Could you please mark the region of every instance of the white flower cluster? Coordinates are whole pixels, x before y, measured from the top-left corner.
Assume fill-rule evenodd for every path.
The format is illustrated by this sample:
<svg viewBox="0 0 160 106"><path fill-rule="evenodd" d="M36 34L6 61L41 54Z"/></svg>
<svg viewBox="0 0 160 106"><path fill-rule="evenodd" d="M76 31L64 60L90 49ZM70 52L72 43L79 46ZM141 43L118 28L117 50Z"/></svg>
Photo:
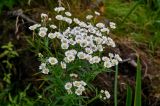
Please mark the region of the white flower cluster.
<svg viewBox="0 0 160 106"><path fill-rule="evenodd" d="M57 26L53 24L49 25L48 29L45 25L37 24L34 25L29 27L30 30L39 30L38 35L43 38L48 36L48 38L53 39L57 39L59 42L60 40L61 48L65 51L64 56L65 56L61 62L60 63L62 69L66 69L66 64L72 62L78 58L78 59L82 60L86 60L91 64L93 64L103 62L105 67L109 68L118 64L118 62L122 60L118 54L114 54L116 55L110 53L108 57L100 57L99 53L103 51L106 46L106 45L112 47L116 47L115 42L111 39L112 38L105 36L109 34L111 27L111 29L115 29L116 27L115 23L111 22L107 28L105 24L101 23L97 23L93 24L89 22L80 21L78 18L71 18L72 14L70 12L66 11L64 7L57 7L54 9L57 13L61 12L62 13L57 15L56 14L55 19L63 22L64 21L68 23L69 24L73 24L72 27L68 27L62 31L61 27L59 25ZM48 59L49 63L53 65L58 63L58 60L52 57ZM86 18L88 20L92 19L95 16L91 15L87 15ZM44 18L48 18L48 15L42 13L41 16L42 20ZM95 15L98 16L101 14L99 12L95 11Z"/></svg>
<svg viewBox="0 0 160 106"><path fill-rule="evenodd" d="M40 71L41 69L43 74L48 74L49 73L49 69L46 67L46 63L41 63L41 65L39 67Z"/></svg>
<svg viewBox="0 0 160 106"><path fill-rule="evenodd" d="M66 91L67 89L68 94L73 94L73 90L75 94L79 96L83 94L82 93L85 91L85 87L87 84L83 81L75 81L71 82L67 82L64 87L65 87ZM76 75L78 74L72 74L69 76L73 75L75 78L75 75L78 76Z"/></svg>
<svg viewBox="0 0 160 106"><path fill-rule="evenodd" d="M54 57L49 57L45 63L41 63L41 65L39 67L40 71L41 69L43 74L48 74L49 72L49 70L46 65L48 64L52 65L56 65L58 62L58 60Z"/></svg>
<svg viewBox="0 0 160 106"><path fill-rule="evenodd" d="M100 99L101 99L105 100L110 98L111 97L110 93L106 90L101 90L100 93Z"/></svg>

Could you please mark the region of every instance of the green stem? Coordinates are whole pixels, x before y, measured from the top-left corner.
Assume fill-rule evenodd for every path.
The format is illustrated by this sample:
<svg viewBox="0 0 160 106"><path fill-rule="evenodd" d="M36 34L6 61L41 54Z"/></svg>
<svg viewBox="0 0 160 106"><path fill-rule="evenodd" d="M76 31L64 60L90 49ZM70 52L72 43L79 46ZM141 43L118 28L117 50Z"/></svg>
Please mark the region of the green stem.
<svg viewBox="0 0 160 106"><path fill-rule="evenodd" d="M114 88L114 106L117 106L117 85L118 73L118 65L116 65L115 75Z"/></svg>
<svg viewBox="0 0 160 106"><path fill-rule="evenodd" d="M87 104L90 104L91 103L98 98L99 98L99 95L96 96L87 102Z"/></svg>

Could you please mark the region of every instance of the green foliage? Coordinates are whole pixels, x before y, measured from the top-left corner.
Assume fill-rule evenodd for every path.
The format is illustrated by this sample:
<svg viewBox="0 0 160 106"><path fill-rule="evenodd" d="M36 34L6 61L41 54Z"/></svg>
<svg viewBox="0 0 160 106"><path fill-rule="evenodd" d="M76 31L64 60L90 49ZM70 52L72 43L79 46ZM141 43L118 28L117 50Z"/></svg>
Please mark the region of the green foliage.
<svg viewBox="0 0 160 106"><path fill-rule="evenodd" d="M6 57L6 59L1 62L6 64L6 68L10 70L11 68L12 70L12 62L11 64L10 59L17 57L18 55L17 51L13 50L14 45L10 42L7 44L2 46L1 48L5 50L0 54L0 58Z"/></svg>
<svg viewBox="0 0 160 106"><path fill-rule="evenodd" d="M128 84L127 89L127 95L126 102L126 106L132 106L132 89Z"/></svg>
<svg viewBox="0 0 160 106"><path fill-rule="evenodd" d="M142 96L141 87L141 68L140 61L138 58L137 65L137 71L136 69L137 72L136 77L136 81L135 94L134 102L134 106L141 106L141 94Z"/></svg>

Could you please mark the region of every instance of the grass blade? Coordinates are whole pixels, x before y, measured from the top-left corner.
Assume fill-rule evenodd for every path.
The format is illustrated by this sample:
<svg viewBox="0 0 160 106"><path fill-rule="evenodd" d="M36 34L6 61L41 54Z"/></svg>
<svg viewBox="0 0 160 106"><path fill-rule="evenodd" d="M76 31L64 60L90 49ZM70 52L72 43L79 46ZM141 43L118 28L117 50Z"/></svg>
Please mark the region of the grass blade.
<svg viewBox="0 0 160 106"><path fill-rule="evenodd" d="M130 86L128 84L127 89L127 93L126 106L131 106L132 104L132 90Z"/></svg>
<svg viewBox="0 0 160 106"><path fill-rule="evenodd" d="M117 106L117 89L118 91L117 86L118 73L118 65L116 65L115 75L114 88L114 106Z"/></svg>
<svg viewBox="0 0 160 106"><path fill-rule="evenodd" d="M134 102L134 106L141 106L141 67L139 59L138 58L137 64L137 68L136 81L135 95Z"/></svg>

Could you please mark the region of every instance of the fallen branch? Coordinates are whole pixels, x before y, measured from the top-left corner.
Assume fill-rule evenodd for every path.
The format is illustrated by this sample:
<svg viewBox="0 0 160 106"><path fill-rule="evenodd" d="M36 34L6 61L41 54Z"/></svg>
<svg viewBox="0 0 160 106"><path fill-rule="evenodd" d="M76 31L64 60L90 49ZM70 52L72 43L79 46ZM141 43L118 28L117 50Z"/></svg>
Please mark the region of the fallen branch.
<svg viewBox="0 0 160 106"><path fill-rule="evenodd" d="M31 23L36 24L37 24L37 22L29 18L27 15L23 14L23 10L22 9L18 9L18 10L8 12L7 15L17 16L16 17L18 16L22 18Z"/></svg>

